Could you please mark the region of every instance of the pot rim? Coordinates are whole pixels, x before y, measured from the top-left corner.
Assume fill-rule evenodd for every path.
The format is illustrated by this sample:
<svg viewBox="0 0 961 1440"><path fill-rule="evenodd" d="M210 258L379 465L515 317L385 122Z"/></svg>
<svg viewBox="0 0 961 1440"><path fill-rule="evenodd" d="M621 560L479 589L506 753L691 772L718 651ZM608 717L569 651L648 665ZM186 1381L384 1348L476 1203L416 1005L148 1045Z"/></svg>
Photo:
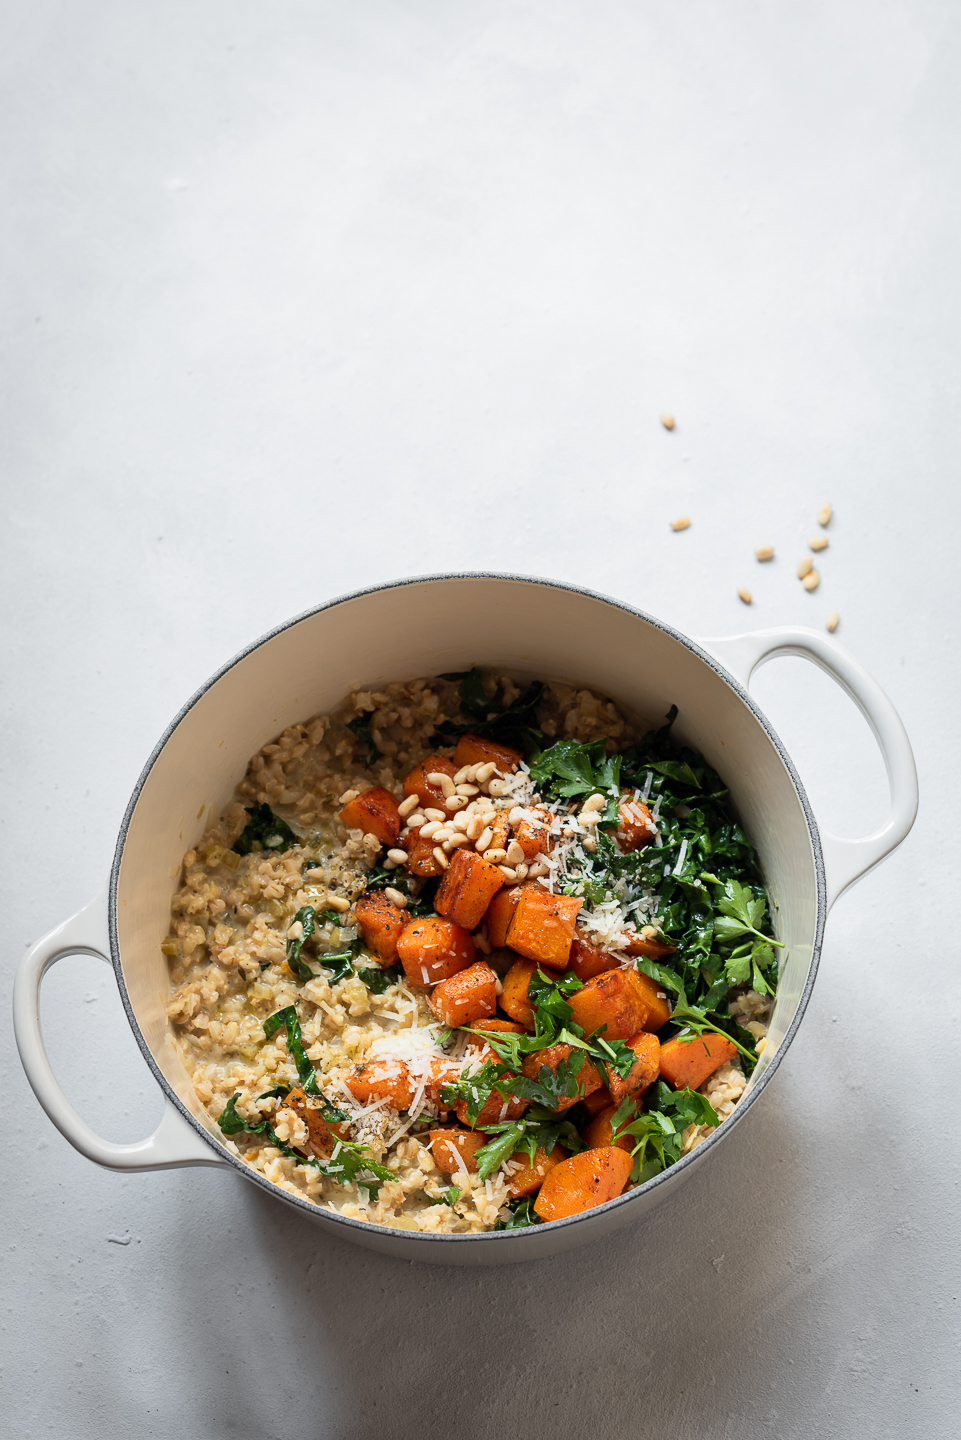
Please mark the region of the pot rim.
<svg viewBox="0 0 961 1440"><path fill-rule="evenodd" d="M501 1244L530 1238L532 1233L575 1226L625 1205L675 1179L706 1155L752 1107L775 1073L794 1038L807 1007L818 968L826 918L826 886L823 853L816 819L798 772L778 735L747 689L710 652L671 625L631 605L584 586L512 572L458 571L407 577L364 587L314 606L276 626L238 652L205 681L178 711L153 749L135 785L120 828L109 880L108 911L110 955L124 1010L142 1054L166 1098L199 1136L248 1180L252 1181L275 1199L282 1199L315 1220L320 1219L367 1235L389 1233L423 1244ZM812 848L817 892L814 942L808 970L793 1019L765 1072L738 1103L729 1118L692 1151L642 1185L586 1212L535 1227L467 1234L440 1234L402 1230L348 1217L281 1189L226 1148L186 1107L163 1074L139 1026L124 979L118 941L117 912L119 874L130 823L146 781L171 736L190 711L217 682L247 656L302 621L346 603L378 592L452 580L509 581L563 591L600 601L648 623L690 651L730 686L762 726L785 768L800 802Z"/></svg>

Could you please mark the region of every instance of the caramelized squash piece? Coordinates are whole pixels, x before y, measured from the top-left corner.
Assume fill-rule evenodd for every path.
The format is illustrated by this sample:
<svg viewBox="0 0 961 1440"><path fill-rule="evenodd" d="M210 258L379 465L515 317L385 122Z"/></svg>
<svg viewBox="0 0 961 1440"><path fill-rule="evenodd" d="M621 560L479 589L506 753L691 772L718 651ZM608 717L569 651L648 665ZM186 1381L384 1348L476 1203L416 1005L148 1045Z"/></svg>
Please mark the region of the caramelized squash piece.
<svg viewBox="0 0 961 1440"><path fill-rule="evenodd" d="M430 1061L425 1087L425 1097L446 1115L450 1107L445 1105L441 1097L441 1089L445 1086L457 1083L461 1079L461 1065L445 1057L435 1056Z"/></svg>
<svg viewBox="0 0 961 1440"><path fill-rule="evenodd" d="M627 792L621 795L618 808L619 824L615 837L618 846L625 853L636 851L654 839L656 827L647 805Z"/></svg>
<svg viewBox="0 0 961 1440"><path fill-rule="evenodd" d="M583 983L600 974L620 966L622 962L620 958L595 946L581 931L576 931L567 965Z"/></svg>
<svg viewBox="0 0 961 1440"><path fill-rule="evenodd" d="M606 1089L602 1088L593 1092L585 1098L582 1103L593 1118L604 1109L610 1107L610 1096Z"/></svg>
<svg viewBox="0 0 961 1440"><path fill-rule="evenodd" d="M549 854L553 842L550 828L551 818L548 811L534 811L534 818L519 821L514 827L514 837L524 851L525 858L529 861L540 853Z"/></svg>
<svg viewBox="0 0 961 1440"><path fill-rule="evenodd" d="M517 1033L522 1034L526 1033L524 1026L513 1021L507 1021L496 1017L475 1022L473 1029L497 1033Z"/></svg>
<svg viewBox="0 0 961 1440"><path fill-rule="evenodd" d="M657 960L663 959L675 953L677 947L661 942L639 936L630 936L624 952L633 957L639 957Z"/></svg>
<svg viewBox="0 0 961 1440"><path fill-rule="evenodd" d="M575 919L584 902L574 897L552 895L539 887L525 888L517 904L507 932L507 945L522 955L556 970L566 969L575 932Z"/></svg>
<svg viewBox="0 0 961 1440"><path fill-rule="evenodd" d="M337 1142L349 1139L349 1124L342 1122L329 1122L324 1119L319 1110L310 1104L302 1087L294 1087L283 1102L283 1105L293 1110L307 1127L309 1146L317 1158L324 1159L329 1157Z"/></svg>
<svg viewBox="0 0 961 1440"><path fill-rule="evenodd" d="M688 1088L698 1089L721 1064L734 1058L737 1053L736 1046L726 1037L713 1032L707 1032L699 1036L674 1037L663 1044L660 1050L660 1075L676 1089Z"/></svg>
<svg viewBox="0 0 961 1440"><path fill-rule="evenodd" d="M567 1153L560 1145L556 1145L549 1155L541 1146L536 1149L533 1164L526 1155L516 1151L508 1162L508 1167L515 1166L519 1168L510 1169L506 1182L507 1189L512 1198L517 1199L535 1193L540 1187L549 1172L566 1157Z"/></svg>
<svg viewBox="0 0 961 1440"><path fill-rule="evenodd" d="M385 846L389 847L395 844L402 828L402 822L397 801L391 792L381 787L374 787L362 793L343 807L340 812L340 818L349 829L360 829L365 833L373 834Z"/></svg>
<svg viewBox="0 0 961 1440"><path fill-rule="evenodd" d="M381 960L392 962L396 956L398 939L409 920L404 911L392 903L382 891L367 890L356 903L356 917L366 945Z"/></svg>
<svg viewBox="0 0 961 1440"><path fill-rule="evenodd" d="M606 1203L623 1192L633 1167L631 1158L624 1150L614 1147L599 1147L570 1157L553 1168L544 1181L532 1208L541 1220L550 1221L566 1218Z"/></svg>
<svg viewBox="0 0 961 1440"><path fill-rule="evenodd" d="M498 744L483 737L467 733L459 739L453 758L455 769L470 765L492 761L502 773L512 773L516 771L523 757L521 753L509 747Z"/></svg>
<svg viewBox="0 0 961 1440"><path fill-rule="evenodd" d="M655 1034L642 1032L628 1040L627 1044L638 1058L627 1077L621 1077L612 1068L608 1068L608 1084L611 1096L616 1106L629 1097L641 1097L659 1076L661 1043Z"/></svg>
<svg viewBox="0 0 961 1440"><path fill-rule="evenodd" d="M488 908L486 919L487 934L491 945L496 949L503 948L506 944L507 932L517 904L524 889L524 884L500 889L494 896Z"/></svg>
<svg viewBox="0 0 961 1440"><path fill-rule="evenodd" d="M477 1172L476 1151L488 1143L488 1137L479 1131L451 1127L433 1129L429 1132L430 1138L429 1146L437 1169L453 1175L465 1168L471 1173Z"/></svg>
<svg viewBox="0 0 961 1440"><path fill-rule="evenodd" d="M429 838L422 839L419 827L407 832L400 843L408 854L407 869L413 875L423 878L434 877L443 873L443 868L434 855L435 843Z"/></svg>
<svg viewBox="0 0 961 1440"><path fill-rule="evenodd" d="M637 969L625 972L633 977L635 987L644 998L648 1006L648 1015L642 1029L653 1032L662 1028L670 1018L671 1010L667 993L660 983Z"/></svg>
<svg viewBox="0 0 961 1440"><path fill-rule="evenodd" d="M520 957L511 967L502 980L502 992L499 1003L506 1014L529 1030L534 1030L535 1019L533 1010L527 999L528 987L537 967L536 962Z"/></svg>
<svg viewBox="0 0 961 1440"><path fill-rule="evenodd" d="M444 809L444 792L438 784L429 782L427 776L433 773L441 773L453 777L460 767L446 757L439 755L429 755L411 770L404 780L403 789L405 798L413 794L417 794L421 807Z"/></svg>
<svg viewBox="0 0 961 1440"><path fill-rule="evenodd" d="M496 1008L496 975L485 962L481 961L440 982L431 994L429 1002L433 1011L443 1023L453 1028L469 1025L493 1015Z"/></svg>
<svg viewBox="0 0 961 1440"><path fill-rule="evenodd" d="M650 1008L648 998L636 982L635 971L616 969L597 976L572 995L569 1000L573 1019L588 1037L600 1031L606 1040L627 1039L646 1028Z"/></svg>
<svg viewBox="0 0 961 1440"><path fill-rule="evenodd" d="M474 943L468 931L448 920L436 917L427 917L409 921L397 942L397 954L405 970L409 983L415 986L429 986L446 979L473 964L476 954Z"/></svg>
<svg viewBox="0 0 961 1440"><path fill-rule="evenodd" d="M621 1135L615 1142L611 1122L617 1107L609 1104L600 1111L582 1132L582 1140L591 1148L599 1148L615 1146L628 1152L632 1150L636 1141L630 1135Z"/></svg>
<svg viewBox="0 0 961 1440"><path fill-rule="evenodd" d="M573 1054L575 1047L567 1044L558 1044L533 1053L524 1058L522 1065L522 1071L525 1076L535 1080L539 1078L540 1071L544 1066L556 1073L558 1066ZM577 1073L577 1091L575 1095L562 1097L556 1107L557 1112L562 1112L601 1087L603 1083L602 1077L596 1065L586 1056Z"/></svg>
<svg viewBox="0 0 961 1440"><path fill-rule="evenodd" d="M497 1091L493 1091L481 1109L474 1128L483 1129L489 1125L514 1120L520 1117L528 1107L529 1101L515 1096L502 1097ZM466 1100L459 1100L455 1106L455 1112L463 1124L469 1125ZM505 1084L509 1081L510 1075L504 1076Z"/></svg>
<svg viewBox="0 0 961 1440"><path fill-rule="evenodd" d="M504 884L504 876L496 866L485 861L479 854L459 848L453 855L437 889L434 905L439 914L472 931L478 926L492 899Z"/></svg>
<svg viewBox="0 0 961 1440"><path fill-rule="evenodd" d="M401 1060L390 1057L372 1059L357 1067L347 1077L345 1083L350 1092L362 1103L387 1098L391 1106L398 1111L408 1109L413 1099L414 1089L406 1064Z"/></svg>

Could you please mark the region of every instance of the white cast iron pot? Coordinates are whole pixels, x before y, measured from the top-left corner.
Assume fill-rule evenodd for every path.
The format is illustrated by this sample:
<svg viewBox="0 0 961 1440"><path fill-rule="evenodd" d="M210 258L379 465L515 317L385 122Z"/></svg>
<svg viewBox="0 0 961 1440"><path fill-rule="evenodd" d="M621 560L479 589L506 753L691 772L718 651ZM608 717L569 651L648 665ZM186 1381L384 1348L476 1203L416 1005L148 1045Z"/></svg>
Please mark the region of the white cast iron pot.
<svg viewBox="0 0 961 1440"><path fill-rule="evenodd" d="M464 1265L541 1258L607 1234L660 1202L696 1167L706 1163L770 1081L799 1026L813 985L827 912L840 894L902 842L913 824L917 806L917 777L910 744L897 714L882 690L840 646L809 629L777 628L720 640L693 642L669 626L607 597L555 583L510 576L468 574L399 582L336 600L283 625L232 660L188 702L151 755L126 811L106 892L39 942L18 967L14 1003L16 1035L24 1069L44 1110L68 1141L91 1160L115 1170L147 1170L225 1164L330 1232L399 1258ZM182 855L203 833L202 810L227 803L253 754L291 723L333 708L350 689L466 668L475 663L500 667L518 676L578 681L614 699L626 712L659 721L673 702L680 708L676 732L718 770L759 853L779 936L787 945L769 1041L735 1113L691 1154L638 1189L577 1217L521 1230L464 1236L429 1235L389 1229L342 1217L282 1191L229 1153L195 1095L166 1021L169 978L160 946ZM47 966L70 952L111 958L130 1025L167 1101L163 1120L153 1136L132 1146L106 1142L93 1133L63 1095L44 1052L38 1017L39 987ZM874 731L888 768L892 814L880 831L856 842L820 833L798 775L774 732L747 692L751 674L761 663L782 654L802 655L824 669L852 696Z"/></svg>

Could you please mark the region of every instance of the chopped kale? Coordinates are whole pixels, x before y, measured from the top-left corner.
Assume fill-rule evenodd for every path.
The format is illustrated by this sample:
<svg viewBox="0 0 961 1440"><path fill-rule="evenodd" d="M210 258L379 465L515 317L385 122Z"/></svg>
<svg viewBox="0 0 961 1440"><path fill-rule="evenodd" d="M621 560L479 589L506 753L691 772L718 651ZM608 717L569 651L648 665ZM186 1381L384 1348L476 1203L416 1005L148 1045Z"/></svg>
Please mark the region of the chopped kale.
<svg viewBox="0 0 961 1440"><path fill-rule="evenodd" d="M286 1028L288 1050L295 1064L302 1087L307 1094L322 1098L316 1079L314 1067L308 1058L304 1048L302 1034L295 1006L291 1005L271 1015L263 1023L264 1036L269 1040L282 1028Z"/></svg>
<svg viewBox="0 0 961 1440"><path fill-rule="evenodd" d="M301 957L301 953L304 943L314 932L316 920L316 912L313 907L305 906L298 910L294 918L294 922L300 922L302 926L302 937L298 939L288 938L286 944L286 962L292 973L302 984L314 978L314 973Z"/></svg>
<svg viewBox="0 0 961 1440"><path fill-rule="evenodd" d="M401 972L398 966L388 968L370 968L360 969L355 972L371 992L375 994L383 994L401 978Z"/></svg>
<svg viewBox="0 0 961 1440"><path fill-rule="evenodd" d="M253 850L256 844L267 850L285 851L301 842L287 823L278 817L267 804L258 804L248 809L248 823L244 830L232 847L234 852L241 855L247 855Z"/></svg>
<svg viewBox="0 0 961 1440"><path fill-rule="evenodd" d="M442 674L439 678L451 681L460 681L458 695L461 711L471 718L468 723L442 722L435 729L444 739L453 740L466 733L477 734L520 750L526 755L537 752L544 737L537 724L536 709L544 690L543 682L533 681L522 694L506 706L494 696L488 696L477 667L468 671Z"/></svg>
<svg viewBox="0 0 961 1440"><path fill-rule="evenodd" d="M365 763L369 769L379 757L379 751L373 737L367 716L361 715L347 723L347 727L357 738L368 746L368 751Z"/></svg>

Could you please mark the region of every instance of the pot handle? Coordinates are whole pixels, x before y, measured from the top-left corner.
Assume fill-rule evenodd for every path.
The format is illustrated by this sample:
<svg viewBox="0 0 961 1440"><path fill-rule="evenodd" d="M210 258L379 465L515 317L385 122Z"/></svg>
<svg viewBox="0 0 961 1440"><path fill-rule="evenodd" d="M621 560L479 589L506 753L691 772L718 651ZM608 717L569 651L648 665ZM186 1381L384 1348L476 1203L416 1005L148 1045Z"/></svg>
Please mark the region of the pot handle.
<svg viewBox="0 0 961 1440"><path fill-rule="evenodd" d="M753 672L762 664L780 655L800 656L819 666L846 691L869 723L885 762L890 786L891 812L882 828L862 839L849 840L821 831L826 871L828 910L840 895L902 843L914 824L918 806L918 779L913 753L904 725L887 695L870 675L843 647L810 628L778 627L745 634L700 642L748 689Z"/></svg>
<svg viewBox="0 0 961 1440"><path fill-rule="evenodd" d="M119 1171L165 1170L186 1166L230 1164L214 1154L165 1096L164 1116L152 1136L134 1144L120 1144L104 1140L93 1132L66 1098L52 1070L43 1045L39 1016L39 992L45 970L68 954L89 954L110 963L107 915L107 890L39 941L21 961L15 979L13 1009L16 1040L24 1070L40 1105L63 1136L84 1156L102 1166Z"/></svg>

